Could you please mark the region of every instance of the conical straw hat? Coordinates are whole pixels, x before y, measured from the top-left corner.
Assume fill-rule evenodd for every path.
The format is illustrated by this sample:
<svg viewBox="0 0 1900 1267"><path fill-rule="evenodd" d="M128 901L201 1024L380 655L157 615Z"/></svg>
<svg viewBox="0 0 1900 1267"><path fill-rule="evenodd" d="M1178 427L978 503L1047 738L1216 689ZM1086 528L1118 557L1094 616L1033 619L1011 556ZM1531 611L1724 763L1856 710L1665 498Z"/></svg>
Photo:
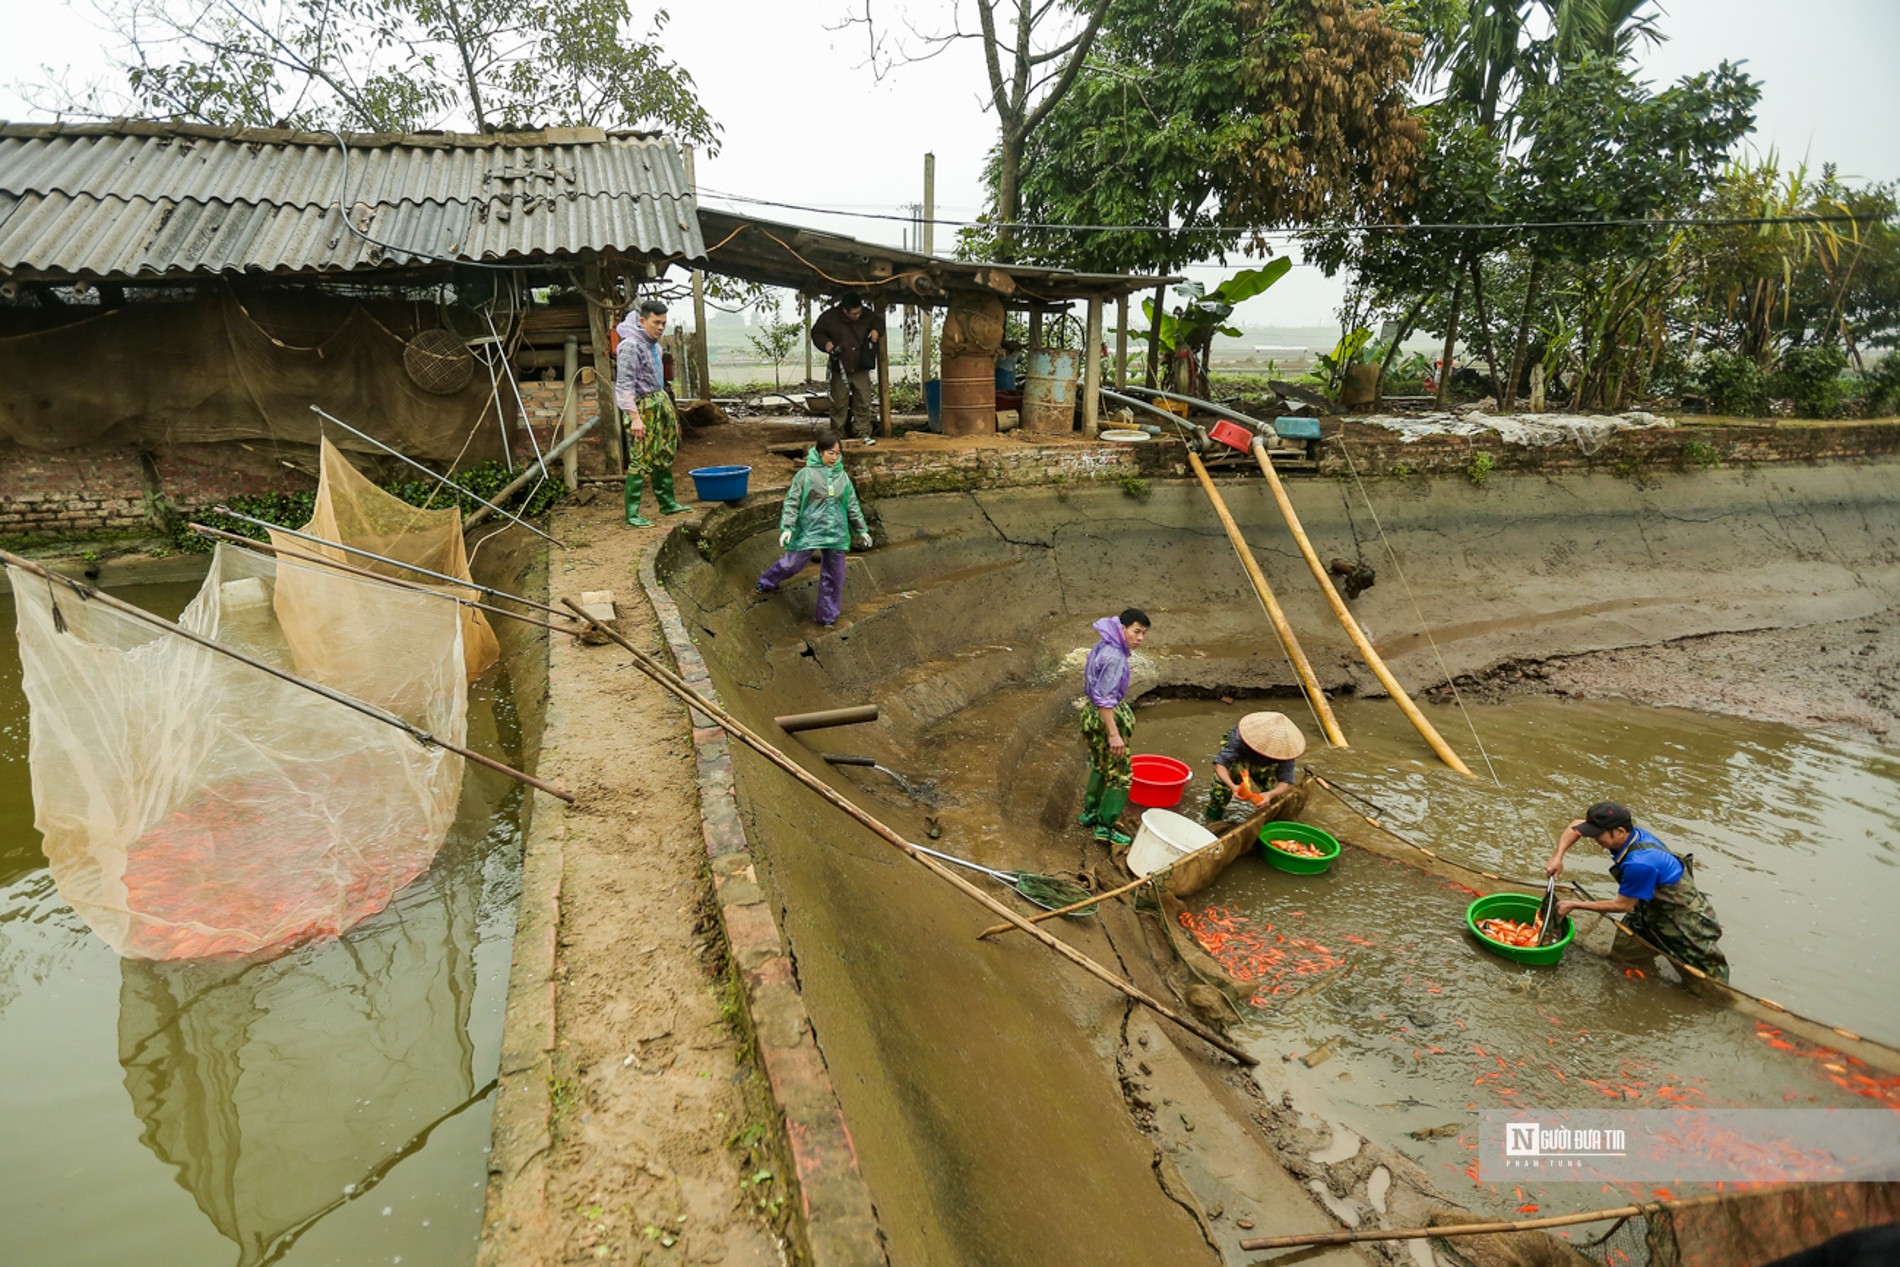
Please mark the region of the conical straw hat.
<svg viewBox="0 0 1900 1267"><path fill-rule="evenodd" d="M1283 714L1278 712L1254 712L1243 717L1239 724L1240 737L1247 746L1262 755L1277 760L1295 759L1305 751L1306 741L1298 726Z"/></svg>

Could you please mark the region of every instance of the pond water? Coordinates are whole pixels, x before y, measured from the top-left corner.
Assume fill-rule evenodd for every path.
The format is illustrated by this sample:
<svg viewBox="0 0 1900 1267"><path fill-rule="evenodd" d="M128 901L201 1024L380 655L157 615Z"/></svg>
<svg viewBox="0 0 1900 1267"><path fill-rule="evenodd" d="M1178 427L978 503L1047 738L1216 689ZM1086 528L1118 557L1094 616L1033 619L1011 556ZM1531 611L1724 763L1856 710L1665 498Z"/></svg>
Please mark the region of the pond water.
<svg viewBox="0 0 1900 1267"><path fill-rule="evenodd" d="M258 963L121 961L59 898L34 830L27 753L28 726L10 596L0 596L0 951L0 1214L11 1260L47 1267L118 1262L273 1264L472 1263L479 1240L492 1103L519 877L521 795L511 781L469 765L457 820L432 870L350 934ZM470 745L508 758L520 736L503 665L470 690ZM121 597L173 617L197 589L196 585L127 588Z"/></svg>
<svg viewBox="0 0 1900 1267"><path fill-rule="evenodd" d="M1609 1204L1593 1182L1586 1191L1472 1192L1477 1108L1869 1107L1900 1103L1900 1081L1856 1071L1751 1019L1690 994L1652 960L1605 958L1574 947L1555 968L1516 966L1478 950L1462 925L1471 891L1381 855L1349 847L1325 876L1288 876L1248 856L1188 903L1204 944L1258 976L1242 1024L1245 1041L1303 1106L1415 1158L1444 1186L1507 1214L1524 1202L1555 1210ZM1469 781L1438 764L1392 705L1361 700L1337 710L1353 749L1310 748L1304 763L1379 808L1373 813L1403 836L1456 862L1537 881L1558 831L1595 799L1621 799L1671 847L1696 854L1698 881L1718 906L1736 986L1889 1043L1900 1042L1900 1003L1884 973L1900 952L1900 928L1890 916L1900 888L1900 764L1889 751L1848 737L1632 704L1532 698L1471 710L1490 765L1445 709L1433 718L1482 778ZM1171 700L1140 710L1136 748L1196 759L1199 769L1247 706ZM1316 787L1304 818L1346 841L1379 839L1375 829ZM1568 873L1601 897L1614 893L1605 852L1573 848Z"/></svg>

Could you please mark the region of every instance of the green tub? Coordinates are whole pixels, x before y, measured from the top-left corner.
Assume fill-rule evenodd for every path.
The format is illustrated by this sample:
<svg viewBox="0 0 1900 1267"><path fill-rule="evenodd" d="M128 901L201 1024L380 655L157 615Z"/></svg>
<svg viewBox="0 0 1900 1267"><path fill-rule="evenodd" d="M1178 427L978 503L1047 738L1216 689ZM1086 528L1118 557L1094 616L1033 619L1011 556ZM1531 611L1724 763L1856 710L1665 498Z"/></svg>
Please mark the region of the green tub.
<svg viewBox="0 0 1900 1267"><path fill-rule="evenodd" d="M1543 947L1522 948L1498 942L1478 930L1478 922L1484 919L1503 918L1521 922L1534 920L1542 901L1542 897L1511 893L1498 893L1478 898L1466 910L1467 928L1484 948L1501 957L1516 962L1533 965L1548 965L1557 963L1575 936L1575 923L1569 916L1564 917L1563 935L1555 942Z"/></svg>
<svg viewBox="0 0 1900 1267"><path fill-rule="evenodd" d="M1276 821L1263 825L1259 837L1263 854L1270 865L1285 872L1303 875L1311 875L1325 873L1340 853L1341 847L1337 839L1325 831L1298 822ZM1271 838L1290 839L1318 846L1326 852L1323 857L1311 858L1285 853L1268 843Z"/></svg>

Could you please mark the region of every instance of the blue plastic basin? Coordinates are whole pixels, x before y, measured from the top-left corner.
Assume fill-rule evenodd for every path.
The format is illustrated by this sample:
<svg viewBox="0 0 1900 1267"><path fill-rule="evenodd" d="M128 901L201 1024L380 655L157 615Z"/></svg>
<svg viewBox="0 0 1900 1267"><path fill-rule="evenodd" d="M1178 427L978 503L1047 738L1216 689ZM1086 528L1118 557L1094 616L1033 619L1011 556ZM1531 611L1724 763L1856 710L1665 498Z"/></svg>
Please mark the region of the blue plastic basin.
<svg viewBox="0 0 1900 1267"><path fill-rule="evenodd" d="M701 501L729 502L743 499L746 495L751 467L747 465L731 465L693 469L689 473L694 483L696 496Z"/></svg>

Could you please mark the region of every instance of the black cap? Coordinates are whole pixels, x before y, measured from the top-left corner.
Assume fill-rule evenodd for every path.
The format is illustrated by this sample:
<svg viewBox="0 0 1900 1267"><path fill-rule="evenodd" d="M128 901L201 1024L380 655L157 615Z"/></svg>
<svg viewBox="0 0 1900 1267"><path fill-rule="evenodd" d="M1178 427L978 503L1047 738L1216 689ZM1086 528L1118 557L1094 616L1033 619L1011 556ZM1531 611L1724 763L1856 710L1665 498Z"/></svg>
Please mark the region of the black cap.
<svg viewBox="0 0 1900 1267"><path fill-rule="evenodd" d="M1629 810L1621 804L1613 801L1604 801L1591 805L1575 829L1580 835L1595 838L1608 830L1633 828L1633 819Z"/></svg>
<svg viewBox="0 0 1900 1267"><path fill-rule="evenodd" d="M864 306L861 296L855 292L846 292L840 297L839 306L845 308L860 308Z"/></svg>

